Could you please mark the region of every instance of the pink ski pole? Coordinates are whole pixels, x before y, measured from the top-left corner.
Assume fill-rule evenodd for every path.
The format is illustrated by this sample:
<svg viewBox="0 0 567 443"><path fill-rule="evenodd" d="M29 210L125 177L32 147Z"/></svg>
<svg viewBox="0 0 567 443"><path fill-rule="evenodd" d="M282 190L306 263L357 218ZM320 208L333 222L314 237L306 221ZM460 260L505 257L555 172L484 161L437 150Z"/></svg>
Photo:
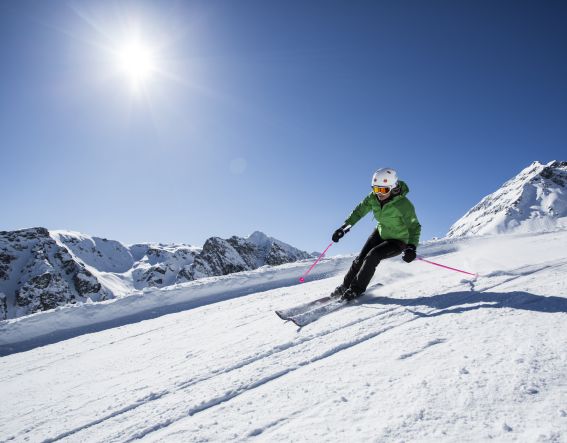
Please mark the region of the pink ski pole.
<svg viewBox="0 0 567 443"><path fill-rule="evenodd" d="M305 278L311 271L321 259L333 244L333 242L331 242L323 252L303 275L303 276L299 278L299 282L301 282L301 283L305 282ZM349 224L346 228L345 226L344 232L345 234L350 230L351 226Z"/></svg>
<svg viewBox="0 0 567 443"><path fill-rule="evenodd" d="M476 274L475 274L461 270L447 266L437 263L427 260L421 257L416 257L417 259L430 264L446 269L470 275L477 277L480 275Z"/></svg>

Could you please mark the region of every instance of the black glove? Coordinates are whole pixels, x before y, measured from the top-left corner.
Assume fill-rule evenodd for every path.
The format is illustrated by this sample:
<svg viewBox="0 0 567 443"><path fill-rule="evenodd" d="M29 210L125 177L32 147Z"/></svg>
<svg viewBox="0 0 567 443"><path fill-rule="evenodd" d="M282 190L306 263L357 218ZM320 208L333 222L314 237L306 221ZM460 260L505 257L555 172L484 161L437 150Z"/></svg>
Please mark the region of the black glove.
<svg viewBox="0 0 567 443"><path fill-rule="evenodd" d="M404 250L402 254L402 258L405 262L409 263L413 261L416 257L416 246L411 244L408 244Z"/></svg>
<svg viewBox="0 0 567 443"><path fill-rule="evenodd" d="M337 242L349 231L345 229L347 225L345 224L335 231L332 236L332 241L336 243Z"/></svg>

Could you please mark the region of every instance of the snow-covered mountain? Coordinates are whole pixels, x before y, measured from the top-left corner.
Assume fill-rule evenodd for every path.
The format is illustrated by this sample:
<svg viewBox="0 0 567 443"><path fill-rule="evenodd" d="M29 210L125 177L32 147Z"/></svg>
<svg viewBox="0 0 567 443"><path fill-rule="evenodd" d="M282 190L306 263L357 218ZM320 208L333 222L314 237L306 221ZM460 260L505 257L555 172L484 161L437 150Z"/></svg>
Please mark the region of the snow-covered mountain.
<svg viewBox="0 0 567 443"><path fill-rule="evenodd" d="M544 234L522 234L444 239L420 246L420 253L429 260L479 274L477 279L418 261L407 264L398 257L382 261L366 295L300 329L279 319L273 312L327 295L341 280L352 257L326 258L313 271L323 273L301 285L297 282L307 263L299 262L188 282L103 302L64 307L11 320L0 321L0 440L12 442L224 442L228 441L297 442L567 442L567 279L567 253L557 245L567 244L567 230Z"/></svg>
<svg viewBox="0 0 567 443"><path fill-rule="evenodd" d="M308 258L310 254L256 231L248 238L232 237L226 240L216 237L209 238L202 248L186 245L144 243L126 246L119 242L68 231L49 231L43 227L20 230L0 232L0 319L12 318L50 309L70 303L103 301L149 287L164 287L205 277L224 275L235 272L250 270L266 265L277 265Z"/></svg>
<svg viewBox="0 0 567 443"><path fill-rule="evenodd" d="M485 197L452 226L446 236L453 237L472 235L497 234L507 232L526 232L535 231L540 232L554 229L559 226L567 225L567 168L567 162L553 161L547 164L535 162L523 170L515 177L505 183L495 192Z"/></svg>

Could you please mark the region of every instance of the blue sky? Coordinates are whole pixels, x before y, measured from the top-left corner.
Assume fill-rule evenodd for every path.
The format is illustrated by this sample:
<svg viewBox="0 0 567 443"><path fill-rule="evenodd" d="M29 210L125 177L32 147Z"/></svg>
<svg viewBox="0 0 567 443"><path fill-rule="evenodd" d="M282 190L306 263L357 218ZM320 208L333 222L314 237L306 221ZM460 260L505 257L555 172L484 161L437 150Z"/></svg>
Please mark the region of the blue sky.
<svg viewBox="0 0 567 443"><path fill-rule="evenodd" d="M188 1L4 1L0 3L0 229L9 230L35 226L74 230L131 243L144 241L179 242L201 245L208 236L246 236L256 229L306 250L324 250L333 232L369 190L370 178L377 167L394 167L410 187L410 196L423 226L422 240L444 235L452 223L486 195L533 161L567 160L567 3L560 1ZM134 29L152 49L155 72L136 92L119 68L115 53ZM369 215L329 253L357 252L374 224Z"/></svg>

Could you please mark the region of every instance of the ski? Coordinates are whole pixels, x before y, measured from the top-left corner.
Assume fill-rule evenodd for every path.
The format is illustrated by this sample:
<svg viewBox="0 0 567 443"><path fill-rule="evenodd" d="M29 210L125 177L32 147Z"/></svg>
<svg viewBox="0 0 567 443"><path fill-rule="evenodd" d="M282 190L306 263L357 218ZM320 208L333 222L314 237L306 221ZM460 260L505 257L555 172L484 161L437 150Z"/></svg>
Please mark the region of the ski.
<svg viewBox="0 0 567 443"><path fill-rule="evenodd" d="M350 302L342 300L338 297L327 296L322 298L293 307L283 310L278 310L274 312L284 321L290 321L300 327L305 326L317 320L323 316L335 311L345 306Z"/></svg>
<svg viewBox="0 0 567 443"><path fill-rule="evenodd" d="M278 316L284 320L288 320L290 318L311 310L319 306L324 305L332 301L337 300L337 297L327 296L308 302L286 309L274 311Z"/></svg>
<svg viewBox="0 0 567 443"><path fill-rule="evenodd" d="M325 304L315 307L312 309L288 318L288 320L292 321L296 326L303 327L314 322L324 316L341 308L345 306L350 302L347 301L333 298Z"/></svg>

